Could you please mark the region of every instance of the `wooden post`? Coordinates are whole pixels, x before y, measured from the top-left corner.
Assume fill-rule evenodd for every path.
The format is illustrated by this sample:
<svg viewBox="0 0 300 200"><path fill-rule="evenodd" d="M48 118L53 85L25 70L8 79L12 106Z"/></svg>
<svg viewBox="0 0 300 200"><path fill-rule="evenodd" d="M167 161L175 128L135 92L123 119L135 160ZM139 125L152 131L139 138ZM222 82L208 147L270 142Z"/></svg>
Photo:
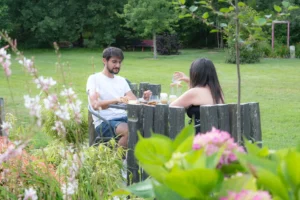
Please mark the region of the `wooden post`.
<svg viewBox="0 0 300 200"><path fill-rule="evenodd" d="M241 104L241 120L242 128L241 126L242 130L241 130L242 132L242 136L246 137L247 140L251 139L251 132L250 115L250 108L248 103L243 103L245 104Z"/></svg>
<svg viewBox="0 0 300 200"><path fill-rule="evenodd" d="M184 128L185 122L185 108L181 107L169 107L169 118L168 116L169 122L169 136L171 139L175 139L175 138L180 131Z"/></svg>
<svg viewBox="0 0 300 200"><path fill-rule="evenodd" d="M4 104L4 99L0 97L0 136L6 136L5 133L2 132L2 130L1 126L4 121L5 121L5 117Z"/></svg>
<svg viewBox="0 0 300 200"><path fill-rule="evenodd" d="M154 130L153 128L154 133L159 133L168 136L169 133L168 128L168 116L169 106L165 104L159 104L155 106L154 113Z"/></svg>
<svg viewBox="0 0 300 200"><path fill-rule="evenodd" d="M262 140L261 126L260 117L259 103L255 102L251 103L249 103L250 118L251 134L250 134L252 138L253 138L255 142L259 142L258 146L262 146L261 142Z"/></svg>
<svg viewBox="0 0 300 200"><path fill-rule="evenodd" d="M144 91L148 90L148 87L149 83L143 82L141 82L139 86L139 98L142 98L143 96Z"/></svg>
<svg viewBox="0 0 300 200"><path fill-rule="evenodd" d="M218 129L225 131L229 133L230 133L229 112L229 106L226 104L219 104L217 105L218 119Z"/></svg>
<svg viewBox="0 0 300 200"><path fill-rule="evenodd" d="M96 132L95 129L93 122L92 114L89 112L88 113L88 124L89 140L89 146L92 146L94 144Z"/></svg>
<svg viewBox="0 0 300 200"><path fill-rule="evenodd" d="M153 132L153 128L154 124L153 120L154 118L154 106L143 105L144 114L143 121L143 129L144 135L142 135L146 138L150 137L152 132Z"/></svg>
<svg viewBox="0 0 300 200"><path fill-rule="evenodd" d="M129 131L128 142L127 163L127 167L128 171L127 176L127 184L130 185L130 184L139 182L140 178L139 167L137 163L137 161L134 155L134 149L136 144L138 140L138 136L137 135L138 131L141 131L141 121L142 105L133 104L129 104L127 105L128 117L128 125ZM132 180L130 180L130 174L132 174Z"/></svg>
<svg viewBox="0 0 300 200"><path fill-rule="evenodd" d="M234 138L235 142L237 142L237 104L228 104L229 106L229 111L230 127L230 133L233 138Z"/></svg>
<svg viewBox="0 0 300 200"><path fill-rule="evenodd" d="M131 83L130 87L133 93L137 98L138 96L138 85L135 83Z"/></svg>
<svg viewBox="0 0 300 200"><path fill-rule="evenodd" d="M160 95L161 91L161 85L159 84L149 84L148 87L149 91L150 89L152 93L152 95Z"/></svg>
<svg viewBox="0 0 300 200"><path fill-rule="evenodd" d="M213 129L211 128L213 127L218 128L218 113L217 106L211 105L202 105L204 106L200 106L200 113L201 133L205 133Z"/></svg>

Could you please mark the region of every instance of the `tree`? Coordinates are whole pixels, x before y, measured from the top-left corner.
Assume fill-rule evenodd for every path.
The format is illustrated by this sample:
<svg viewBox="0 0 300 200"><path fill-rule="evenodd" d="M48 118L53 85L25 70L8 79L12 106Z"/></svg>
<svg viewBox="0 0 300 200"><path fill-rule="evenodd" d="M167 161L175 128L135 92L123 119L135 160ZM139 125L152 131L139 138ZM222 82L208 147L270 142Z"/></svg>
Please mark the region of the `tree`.
<svg viewBox="0 0 300 200"><path fill-rule="evenodd" d="M237 86L238 90L237 117L237 127L238 143L242 143L241 126L241 110L240 106L241 94L241 86L240 63L240 47L242 43L245 43L242 38L240 33L241 27L244 27L249 36L247 40L248 43L261 39L262 33L261 26L267 25L267 22L272 22L271 16L262 17L256 14L258 13L253 11L254 17L254 23L244 23L249 18L242 15L241 13L241 9L248 6L244 3L237 0L218 0L219 3L226 3L226 6L216 9L215 5L213 0L207 0L198 2L204 7L210 10L210 12L219 16L222 16L229 19L228 24L224 23L219 27L214 25L214 22L209 22L208 20L210 15L209 12L204 12L201 17L195 15L195 12L198 8L198 6L193 5L189 7L190 15L194 17L198 17L209 25L215 26L217 29L211 30L214 32L221 31L225 32L227 36L232 38L235 44L237 72L238 82ZM274 8L277 13L277 16L287 16L289 15L288 11L297 9L299 8L286 1L282 1L282 7L274 4ZM180 0L175 4L180 5L181 8L185 8L185 0Z"/></svg>
<svg viewBox="0 0 300 200"><path fill-rule="evenodd" d="M146 37L152 35L153 39L154 58L156 59L157 57L156 39L156 35L167 30L171 32L174 31L172 27L177 20L178 16L176 13L174 8L169 0L129 0L127 4L124 7L124 13L118 16L125 18L125 26L131 28L135 31L142 36Z"/></svg>
<svg viewBox="0 0 300 200"><path fill-rule="evenodd" d="M115 13L116 11L121 12L126 0L104 0L100 1L88 0L51 0L53 1L41 0L38 1L34 0L2 0L7 3L9 10L9 17L12 21L14 25L14 30L12 36L18 39L21 43L26 42L30 48L31 47L49 46L55 41L66 41L83 43L83 36L87 39L88 43L87 44L92 46L99 45L107 46L114 42L116 35L120 33L122 20L118 18Z"/></svg>

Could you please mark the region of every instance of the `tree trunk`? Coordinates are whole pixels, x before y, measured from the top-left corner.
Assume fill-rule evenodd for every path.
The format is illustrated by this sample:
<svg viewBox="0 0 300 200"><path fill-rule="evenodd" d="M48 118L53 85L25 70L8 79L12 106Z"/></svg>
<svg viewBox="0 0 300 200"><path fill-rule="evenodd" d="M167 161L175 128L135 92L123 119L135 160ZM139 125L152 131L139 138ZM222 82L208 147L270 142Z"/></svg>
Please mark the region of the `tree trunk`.
<svg viewBox="0 0 300 200"><path fill-rule="evenodd" d="M153 51L154 59L157 59L157 52L156 39L156 32L153 32Z"/></svg>
<svg viewBox="0 0 300 200"><path fill-rule="evenodd" d="M237 67L238 85L238 94L237 111L237 141L240 145L242 143L241 126L241 111L240 107L241 91L241 84L240 67L240 57L239 40L239 20L238 16L239 12L238 4L238 0L235 0L236 14L236 35L235 39L236 45L236 63Z"/></svg>

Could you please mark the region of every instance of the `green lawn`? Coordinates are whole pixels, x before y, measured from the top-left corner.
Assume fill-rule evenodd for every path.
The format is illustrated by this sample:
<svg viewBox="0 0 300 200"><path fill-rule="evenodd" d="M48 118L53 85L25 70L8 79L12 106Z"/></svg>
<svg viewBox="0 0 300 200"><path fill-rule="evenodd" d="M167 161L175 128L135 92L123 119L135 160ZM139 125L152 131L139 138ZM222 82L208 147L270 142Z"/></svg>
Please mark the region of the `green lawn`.
<svg viewBox="0 0 300 200"><path fill-rule="evenodd" d="M296 136L300 134L300 107L299 103L300 97L300 60L292 59L263 59L261 63L241 66L242 88L242 102L260 102L263 138L263 144L275 149L293 146L300 140L300 137ZM188 73L189 66L194 59L201 57L206 57L210 59L215 63L222 87L225 94L226 103L237 102L237 81L236 66L231 64L224 63L225 57L225 53L221 51L211 50L181 50L181 55L163 56L159 56L157 60L154 60L150 51L143 52L137 51L133 52L131 51L125 52L125 59L123 63L120 75L126 77L133 82L143 82L158 83L162 84L162 91L168 93L170 89L171 76L174 71L181 71ZM72 84L73 89L78 93L81 100L86 104L87 100L85 92L85 86L88 76L94 72L102 70L101 54L102 50L70 49L61 51L64 67L66 84ZM9 83L13 93L14 103L11 97L6 79L3 72L0 73L0 96L5 98L5 107L6 111L17 115L20 122L28 123L28 119L26 116L27 111L24 107L23 95L27 93L37 95L29 76L24 73L22 68L15 62L12 66L12 73ZM60 83L57 87L61 86L63 83L62 75L55 65L57 58L53 50L35 50L25 52L27 57L34 56L36 65L40 74L46 77L51 76ZM93 67L94 62L95 70Z"/></svg>

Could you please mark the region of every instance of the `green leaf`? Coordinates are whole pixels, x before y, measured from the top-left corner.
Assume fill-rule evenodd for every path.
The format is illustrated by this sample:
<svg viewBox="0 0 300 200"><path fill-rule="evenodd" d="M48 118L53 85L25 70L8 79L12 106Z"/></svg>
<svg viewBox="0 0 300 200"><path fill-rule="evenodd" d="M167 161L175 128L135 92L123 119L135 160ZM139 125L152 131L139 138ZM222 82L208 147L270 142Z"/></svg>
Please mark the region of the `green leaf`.
<svg viewBox="0 0 300 200"><path fill-rule="evenodd" d="M162 165L170 159L172 154L172 140L169 138L165 136L158 134L153 134L152 137L144 139L139 140L135 148L135 155L138 160L143 164L149 164Z"/></svg>
<svg viewBox="0 0 300 200"><path fill-rule="evenodd" d="M230 11L230 9L228 8L222 8L221 7L220 12L225 13L231 12Z"/></svg>
<svg viewBox="0 0 300 200"><path fill-rule="evenodd" d="M247 174L245 174L241 176L234 176L230 178L225 180L222 185L221 188L220 192L220 196L226 196L228 195L228 191L236 192L240 192L242 190L250 190L255 191L257 190L256 186L256 182L255 178L251 175Z"/></svg>
<svg viewBox="0 0 300 200"><path fill-rule="evenodd" d="M238 5L240 7L245 7L247 5L245 3L241 2L239 2Z"/></svg>
<svg viewBox="0 0 300 200"><path fill-rule="evenodd" d="M205 1L199 1L199 4L207 5L209 4Z"/></svg>
<svg viewBox="0 0 300 200"><path fill-rule="evenodd" d="M195 132L194 126L190 125L185 127L184 128L176 137L172 144L172 147L174 150L178 148L178 146L180 146L184 140L185 140L191 136L194 136Z"/></svg>
<svg viewBox="0 0 300 200"><path fill-rule="evenodd" d="M143 169L152 177L156 179L156 180L160 182L164 182L166 175L169 173L164 166L165 165L158 165L144 164L140 164Z"/></svg>
<svg viewBox="0 0 300 200"><path fill-rule="evenodd" d="M290 11L293 10L299 9L299 6L289 6L288 10Z"/></svg>
<svg viewBox="0 0 300 200"><path fill-rule="evenodd" d="M221 2L219 3L223 2L227 2L227 0L218 0L218 2Z"/></svg>
<svg viewBox="0 0 300 200"><path fill-rule="evenodd" d="M202 16L203 19L207 19L209 16L208 12L205 12Z"/></svg>
<svg viewBox="0 0 300 200"><path fill-rule="evenodd" d="M227 27L227 24L225 23L220 23L220 27Z"/></svg>
<svg viewBox="0 0 300 200"><path fill-rule="evenodd" d="M174 153L177 152L182 152L180 153L188 152L192 150L193 141L194 139L194 135L191 136L187 138L183 141L181 143L175 150L174 148Z"/></svg>
<svg viewBox="0 0 300 200"><path fill-rule="evenodd" d="M283 1L282 4L285 8L288 8L290 5L290 3L286 1Z"/></svg>
<svg viewBox="0 0 300 200"><path fill-rule="evenodd" d="M255 21L259 26L263 26L264 25L268 22L267 21L265 18L256 18L255 16Z"/></svg>
<svg viewBox="0 0 300 200"><path fill-rule="evenodd" d="M202 150L197 150L190 152L186 155L184 160L183 161L184 168L187 169L205 168L206 166L206 157L204 153L204 149L200 149Z"/></svg>
<svg viewBox="0 0 300 200"><path fill-rule="evenodd" d="M211 194L211 193L216 186L219 185L222 180L222 176L217 170L213 169L201 169L197 168L199 169L185 170L179 170L173 171L169 174L167 176L165 181L166 185L183 197L186 198L191 198L204 199L208 198Z"/></svg>
<svg viewBox="0 0 300 200"><path fill-rule="evenodd" d="M233 175L239 172L242 173L246 172L246 169L238 162L235 162L231 163L227 165L223 165L220 170L224 173L223 174L229 175Z"/></svg>
<svg viewBox="0 0 300 200"><path fill-rule="evenodd" d="M155 181L153 181L153 186L156 199L161 200L165 199L180 200L186 200L183 198L178 194L174 191L169 188L165 185L159 183Z"/></svg>
<svg viewBox="0 0 300 200"><path fill-rule="evenodd" d="M300 186L300 153L295 151L290 151L282 162L281 166L283 171L283 173L288 181L296 188Z"/></svg>
<svg viewBox="0 0 300 200"><path fill-rule="evenodd" d="M183 14L185 15L180 14L179 17L180 19L189 17L193 17L192 16L189 12L188 14Z"/></svg>
<svg viewBox="0 0 300 200"><path fill-rule="evenodd" d="M192 12L195 12L198 8L198 7L193 5L188 9Z"/></svg>
<svg viewBox="0 0 300 200"><path fill-rule="evenodd" d="M143 198L153 198L155 197L154 188L153 190L152 180L150 179L145 179L147 180L137 183L133 184L124 189L120 189L115 191L112 195L115 196L127 195L132 194L136 195Z"/></svg>
<svg viewBox="0 0 300 200"><path fill-rule="evenodd" d="M185 4L186 0L180 0L181 5L182 4Z"/></svg>
<svg viewBox="0 0 300 200"><path fill-rule="evenodd" d="M265 188L271 192L274 196L278 196L282 199L285 200L289 200L289 198L288 191L286 187L278 176L267 170L266 169L258 168L256 174L259 185L260 184Z"/></svg>
<svg viewBox="0 0 300 200"><path fill-rule="evenodd" d="M280 6L274 5L274 8L276 12L281 12L282 8Z"/></svg>
<svg viewBox="0 0 300 200"><path fill-rule="evenodd" d="M219 30L215 29L213 29L209 32L212 33L219 32Z"/></svg>
<svg viewBox="0 0 300 200"><path fill-rule="evenodd" d="M272 14L268 15L266 15L264 16L268 19L272 17Z"/></svg>

